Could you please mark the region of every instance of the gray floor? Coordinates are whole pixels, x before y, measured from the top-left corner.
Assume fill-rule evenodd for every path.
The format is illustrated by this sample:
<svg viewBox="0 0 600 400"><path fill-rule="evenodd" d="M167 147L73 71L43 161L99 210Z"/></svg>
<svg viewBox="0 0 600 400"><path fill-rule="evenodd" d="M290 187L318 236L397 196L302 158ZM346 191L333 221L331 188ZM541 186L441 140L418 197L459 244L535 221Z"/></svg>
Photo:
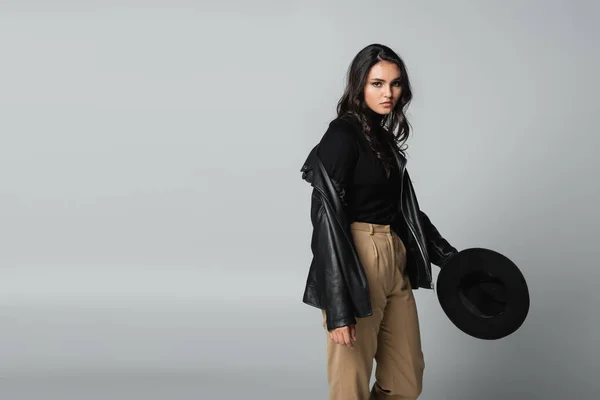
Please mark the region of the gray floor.
<svg viewBox="0 0 600 400"><path fill-rule="evenodd" d="M50 378L18 379L3 383L0 393L2 399L19 400L96 400L104 399L119 400L143 399L147 400L224 399L312 399L325 398L326 388L322 385L312 384L306 387L307 375L300 379L285 372L269 370L230 372L220 374L199 371L176 374L169 373L141 374L125 372L117 376L113 373L84 375L58 376Z"/></svg>
<svg viewBox="0 0 600 400"><path fill-rule="evenodd" d="M256 312L261 307L213 309L210 313L196 306L171 306L146 303L138 306L25 305L1 308L0 357L0 400L117 400L258 399L262 400L327 399L327 389L324 359L325 350L319 315L306 306L282 305L276 310ZM598 399L593 369L581 369L582 365L592 365L592 356L573 355L580 365L561 361L561 354L573 354L576 343L562 349L552 345L552 336L546 335L547 343L536 339L535 333L524 330L520 335L503 342L485 342L467 338L447 324L428 303L435 300L423 296L421 301L423 334L427 366L423 393L419 400L458 399L514 400L545 399ZM441 323L444 331L435 328ZM442 332L447 337L440 341Z"/></svg>

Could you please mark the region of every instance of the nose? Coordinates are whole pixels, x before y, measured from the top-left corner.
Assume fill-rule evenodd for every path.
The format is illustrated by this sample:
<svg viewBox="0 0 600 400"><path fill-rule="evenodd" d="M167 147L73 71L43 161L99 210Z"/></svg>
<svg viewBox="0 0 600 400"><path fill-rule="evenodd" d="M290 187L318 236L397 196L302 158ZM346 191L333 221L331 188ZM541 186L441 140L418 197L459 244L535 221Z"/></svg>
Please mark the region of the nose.
<svg viewBox="0 0 600 400"><path fill-rule="evenodd" d="M384 90L384 95L386 98L390 98L392 97L392 93L391 88L390 86L384 86L383 92Z"/></svg>

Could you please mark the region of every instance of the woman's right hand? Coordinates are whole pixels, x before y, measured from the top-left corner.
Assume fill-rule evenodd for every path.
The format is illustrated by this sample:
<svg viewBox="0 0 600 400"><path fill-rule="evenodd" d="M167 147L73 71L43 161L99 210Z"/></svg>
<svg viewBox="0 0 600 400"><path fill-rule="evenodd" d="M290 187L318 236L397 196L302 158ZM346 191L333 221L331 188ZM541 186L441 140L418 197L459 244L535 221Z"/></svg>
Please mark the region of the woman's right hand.
<svg viewBox="0 0 600 400"><path fill-rule="evenodd" d="M335 329L329 332L330 337L335 343L345 345L352 349L356 340L356 332L355 325L349 325L351 326L346 326Z"/></svg>

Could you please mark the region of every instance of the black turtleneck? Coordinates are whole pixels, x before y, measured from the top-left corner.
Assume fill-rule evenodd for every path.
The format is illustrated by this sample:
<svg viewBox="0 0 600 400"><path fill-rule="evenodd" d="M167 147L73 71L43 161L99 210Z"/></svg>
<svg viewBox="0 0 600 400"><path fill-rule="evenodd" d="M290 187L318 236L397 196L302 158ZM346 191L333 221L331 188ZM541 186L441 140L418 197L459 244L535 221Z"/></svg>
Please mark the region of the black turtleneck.
<svg viewBox="0 0 600 400"><path fill-rule="evenodd" d="M369 119L370 125L372 129L380 129L381 123L386 116L380 114L373 111L369 108L366 112L367 118Z"/></svg>
<svg viewBox="0 0 600 400"><path fill-rule="evenodd" d="M329 175L342 185L347 193L344 199L346 204L346 212L351 221L356 221L380 224L392 224L397 216L398 199L400 192L400 182L397 168L392 169L390 177L386 177L384 166L372 150L356 118L348 115L333 120L323 136L317 153ZM385 116L370 111L368 115L372 129L380 130L380 123Z"/></svg>

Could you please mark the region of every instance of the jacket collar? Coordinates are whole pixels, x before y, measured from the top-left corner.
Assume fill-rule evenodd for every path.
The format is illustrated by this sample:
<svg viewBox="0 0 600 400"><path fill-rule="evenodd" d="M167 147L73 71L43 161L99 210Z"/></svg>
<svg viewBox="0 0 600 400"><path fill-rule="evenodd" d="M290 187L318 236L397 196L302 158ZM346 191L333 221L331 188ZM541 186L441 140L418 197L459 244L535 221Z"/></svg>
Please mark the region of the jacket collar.
<svg viewBox="0 0 600 400"><path fill-rule="evenodd" d="M308 183L313 184L315 166L320 162L316 154L319 144L316 144L311 151L305 161L300 171L302 174L302 179L306 180Z"/></svg>
<svg viewBox="0 0 600 400"><path fill-rule="evenodd" d="M340 195L341 188L340 184L327 174L326 169L317 155L318 143L311 151L301 169L303 179L309 183L323 196L326 203L336 214L341 224L347 223L344 217L342 197Z"/></svg>

